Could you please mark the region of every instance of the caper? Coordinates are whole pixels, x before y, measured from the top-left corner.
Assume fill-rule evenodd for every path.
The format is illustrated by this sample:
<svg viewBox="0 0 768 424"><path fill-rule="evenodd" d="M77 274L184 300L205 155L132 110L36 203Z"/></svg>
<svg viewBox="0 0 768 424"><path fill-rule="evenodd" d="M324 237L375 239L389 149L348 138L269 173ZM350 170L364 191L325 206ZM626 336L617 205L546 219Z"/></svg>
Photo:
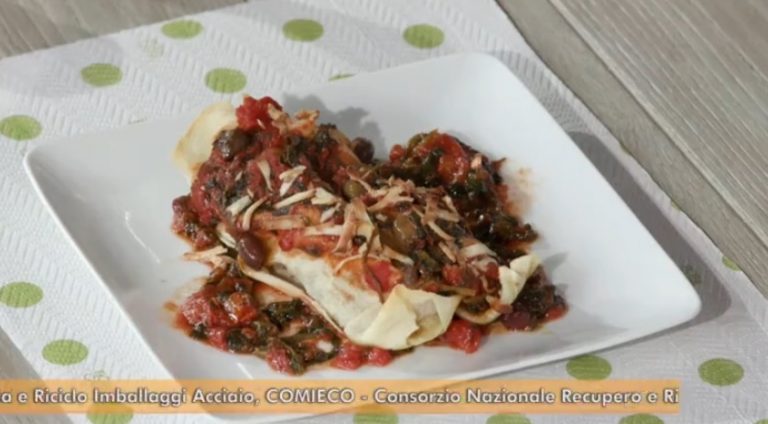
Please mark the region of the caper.
<svg viewBox="0 0 768 424"><path fill-rule="evenodd" d="M353 180L349 180L344 183L343 187L343 191L345 195L348 199L352 199L358 197L362 195L366 192L365 188L358 182Z"/></svg>
<svg viewBox="0 0 768 424"><path fill-rule="evenodd" d="M379 235L382 243L387 246L401 253L407 253L409 249L407 245L402 245L400 239L393 228L381 228Z"/></svg>
<svg viewBox="0 0 768 424"><path fill-rule="evenodd" d="M406 247L406 252L412 246L418 237L418 227L408 215L398 215L394 221L393 227L395 232L395 236L399 239L399 244Z"/></svg>

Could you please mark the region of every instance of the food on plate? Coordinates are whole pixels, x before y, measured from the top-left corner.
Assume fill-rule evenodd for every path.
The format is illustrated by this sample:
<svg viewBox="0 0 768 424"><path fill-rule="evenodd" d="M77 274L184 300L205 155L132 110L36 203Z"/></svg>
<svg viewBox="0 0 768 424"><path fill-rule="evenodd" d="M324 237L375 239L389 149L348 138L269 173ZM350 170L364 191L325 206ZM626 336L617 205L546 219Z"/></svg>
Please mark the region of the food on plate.
<svg viewBox="0 0 768 424"><path fill-rule="evenodd" d="M318 111L302 111L290 117L274 99L246 97L238 108L222 102L205 109L178 143L173 160L191 180L190 193L173 200L173 230L189 241L193 248L185 257L211 265L212 271L201 288L178 305L177 321L190 335L223 350L262 356L275 371L298 375L312 365L328 362L336 368L355 369L366 363L381 366L418 345L444 345L472 353L493 329L530 330L562 315L567 308L529 247L538 234L515 215L499 170L503 161L494 161L450 135L435 131L415 135L406 145L394 145L387 160L376 160L372 143L362 138L350 139L332 124L318 124Z"/></svg>

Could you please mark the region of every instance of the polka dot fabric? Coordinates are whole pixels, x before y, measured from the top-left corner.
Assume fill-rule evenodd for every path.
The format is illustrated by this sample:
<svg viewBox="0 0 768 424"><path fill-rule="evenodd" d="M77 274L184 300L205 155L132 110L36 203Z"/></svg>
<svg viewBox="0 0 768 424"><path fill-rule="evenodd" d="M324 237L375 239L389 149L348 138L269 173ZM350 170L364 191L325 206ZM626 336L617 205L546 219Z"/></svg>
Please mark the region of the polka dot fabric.
<svg viewBox="0 0 768 424"><path fill-rule="evenodd" d="M25 115L13 115L0 120L0 134L10 139L18 141L25 141L38 137L42 131L42 128L39 122L33 117Z"/></svg>
<svg viewBox="0 0 768 424"><path fill-rule="evenodd" d="M497 378L588 380L651 378L679 379L683 386L680 415L637 414L579 417L556 415L504 414L421 416L396 413L340 415L303 420L314 423L429 423L548 424L560 423L651 424L743 422L765 424L768 414L766 385L768 340L764 323L768 308L735 261L724 256L664 194L585 107L545 68L493 0L337 0L333 2L311 2L300 0L263 0L156 24L0 61L0 193L5 207L0 208L0 327L37 373L46 378L79 378L97 369L114 378L163 378L167 376L69 245L32 190L22 171L22 156L36 144L197 110L217 100L237 100L245 93L260 95L336 81L379 69L452 53L479 51L494 54L515 72L568 132L591 134L618 158L617 175L629 175L662 212L641 217L684 272L704 300L704 311L695 323L624 346L505 375ZM108 416L91 413L74 418L78 423L202 422L203 416L152 418L128 410ZM670 222L681 236L667 231Z"/></svg>
<svg viewBox="0 0 768 424"><path fill-rule="evenodd" d="M84 67L81 71L81 75L84 82L94 87L104 87L118 84L122 78L122 72L120 68L112 64L104 63L96 63Z"/></svg>
<svg viewBox="0 0 768 424"><path fill-rule="evenodd" d="M33 306L39 303L43 298L43 292L41 288L33 283L25 282L12 282L0 288L0 303L12 308L25 308Z"/></svg>

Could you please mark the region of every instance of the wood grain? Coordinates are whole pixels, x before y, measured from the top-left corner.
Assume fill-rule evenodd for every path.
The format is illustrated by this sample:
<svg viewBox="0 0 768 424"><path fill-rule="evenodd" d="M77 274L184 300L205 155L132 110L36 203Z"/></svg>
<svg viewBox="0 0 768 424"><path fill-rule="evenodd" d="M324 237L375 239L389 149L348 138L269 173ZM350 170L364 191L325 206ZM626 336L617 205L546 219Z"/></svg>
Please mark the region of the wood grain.
<svg viewBox="0 0 768 424"><path fill-rule="evenodd" d="M113 0L0 0L0 58L30 51L54 46L107 33L225 6L242 2L244 0L133 0L129 1Z"/></svg>
<svg viewBox="0 0 768 424"><path fill-rule="evenodd" d="M757 29L768 28L764 3L751 3L740 11L734 11L734 1L727 13L720 10L725 2L714 0L701 3L618 0L610 2L558 0L534 2L523 0L499 0L502 5L537 53L591 109L683 210L710 236L726 255L734 259L768 297L768 223L767 208L768 156L765 83L763 70L767 69L766 38L754 35ZM754 26L744 30L746 23Z"/></svg>

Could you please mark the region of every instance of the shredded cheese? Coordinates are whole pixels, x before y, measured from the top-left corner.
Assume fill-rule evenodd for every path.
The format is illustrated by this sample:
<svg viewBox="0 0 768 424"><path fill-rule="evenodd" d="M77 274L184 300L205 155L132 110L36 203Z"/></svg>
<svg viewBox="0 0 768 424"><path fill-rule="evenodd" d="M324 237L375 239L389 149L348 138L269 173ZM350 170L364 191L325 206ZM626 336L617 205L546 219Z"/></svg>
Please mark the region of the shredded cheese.
<svg viewBox="0 0 768 424"><path fill-rule="evenodd" d="M236 245L236 241L232 235L227 231L226 226L223 222L219 222L216 227L216 233L220 241L226 246L234 249Z"/></svg>
<svg viewBox="0 0 768 424"><path fill-rule="evenodd" d="M441 209L437 209L436 211L436 215L435 216L440 219L442 219L449 222L453 222L455 223L460 221L460 219L459 215L452 212Z"/></svg>
<svg viewBox="0 0 768 424"><path fill-rule="evenodd" d="M302 165L299 165L284 172L279 175L279 179L283 182L282 183L279 189L279 194L281 197L285 195L296 180L304 171L306 167Z"/></svg>
<svg viewBox="0 0 768 424"><path fill-rule="evenodd" d="M441 228L437 225L435 221L431 220L427 224L429 228L433 230L436 234L442 238L447 241L451 241L455 239L454 238L448 234Z"/></svg>
<svg viewBox="0 0 768 424"><path fill-rule="evenodd" d="M188 252L183 255L183 259L191 261L202 261L200 262L212 261L214 258L227 252L227 248L221 245L216 246L206 250L200 251Z"/></svg>
<svg viewBox="0 0 768 424"><path fill-rule="evenodd" d="M475 257L482 256L486 255L496 257L497 254L481 242L477 241L475 243L461 248L459 254L465 258L470 259Z"/></svg>
<svg viewBox="0 0 768 424"><path fill-rule="evenodd" d="M302 216L298 215L284 215L286 216L281 216L262 219L258 221L258 227L267 230L286 230L305 227L306 225Z"/></svg>
<svg viewBox="0 0 768 424"><path fill-rule="evenodd" d="M374 233L375 227L368 214L365 209L365 205L358 199L354 199L352 202L356 218L359 224L357 225L356 234L365 238L364 246L368 245Z"/></svg>
<svg viewBox="0 0 768 424"><path fill-rule="evenodd" d="M334 225L332 226L322 225L319 226L307 227L304 232L304 234L310 236L315 235L338 236L342 235L343 225Z"/></svg>
<svg viewBox="0 0 768 424"><path fill-rule="evenodd" d="M241 217L240 226L243 230L248 230L250 229L252 217L254 213L268 198L265 196L250 205L245 211Z"/></svg>
<svg viewBox="0 0 768 424"><path fill-rule="evenodd" d="M342 204L338 203L332 207L327 209L322 212L320 218L320 222L323 223L331 219L338 209L339 209L341 205Z"/></svg>
<svg viewBox="0 0 768 424"><path fill-rule="evenodd" d="M297 113L296 114L294 119L288 119L288 130L294 132L298 133L305 137L309 137L312 136L316 128L316 120L319 114L318 110L302 110Z"/></svg>
<svg viewBox="0 0 768 424"><path fill-rule="evenodd" d="M409 257L398 252L392 249L387 246L383 246L382 254L384 256L408 265L413 265L414 261Z"/></svg>
<svg viewBox="0 0 768 424"><path fill-rule="evenodd" d="M230 216L235 217L243 210L245 209L251 204L252 200L250 196L244 195L236 200L226 208L226 211Z"/></svg>
<svg viewBox="0 0 768 424"><path fill-rule="evenodd" d="M267 111L269 115L272 120L272 125L279 130L282 135L288 131L288 123L290 119L289 115L285 112L277 108L269 102L267 106Z"/></svg>
<svg viewBox="0 0 768 424"><path fill-rule="evenodd" d="M491 257L485 257L472 263L472 265L476 268L480 269L482 271L486 271L489 265L493 264L498 262L493 258Z"/></svg>
<svg viewBox="0 0 768 424"><path fill-rule="evenodd" d="M458 212L455 206L451 197L447 195L445 195L442 199L445 204L453 213L458 215Z"/></svg>
<svg viewBox="0 0 768 424"><path fill-rule="evenodd" d="M309 198L313 197L315 191L314 189L310 189L305 191L297 193L288 197L273 205L274 209L278 209L300 202Z"/></svg>
<svg viewBox="0 0 768 424"><path fill-rule="evenodd" d="M340 261L334 268L333 271L334 274L338 274L343 268L346 265L350 262L356 260L362 259L363 258L363 254L358 254L350 256L349 256Z"/></svg>
<svg viewBox="0 0 768 424"><path fill-rule="evenodd" d="M256 162L256 164L265 180L267 189L271 191L271 169L266 161L262 159Z"/></svg>
<svg viewBox="0 0 768 424"><path fill-rule="evenodd" d="M412 202L415 200L409 196L402 196L403 191L402 187L396 186L390 188L384 196L376 203L367 209L373 212L377 212L401 202Z"/></svg>
<svg viewBox="0 0 768 424"><path fill-rule="evenodd" d="M437 245L441 250L451 262L456 262L456 256L446 244L445 242L441 242Z"/></svg>
<svg viewBox="0 0 768 424"><path fill-rule="evenodd" d="M360 235L365 237L367 244L370 240L373 233L374 227L365 209L365 206L359 198L355 198L350 203L346 205L345 210L344 220L342 233L336 246L334 252L342 251L347 249L355 235Z"/></svg>
<svg viewBox="0 0 768 424"><path fill-rule="evenodd" d="M314 205L331 205L339 202L339 199L334 195L323 188L319 187L315 189L314 196L310 202Z"/></svg>
<svg viewBox="0 0 768 424"><path fill-rule="evenodd" d="M345 208L344 215L344 219L342 233L334 249L334 253L345 249L348 243L351 242L352 238L355 234L356 226L356 221L354 216L354 212L352 204L347 204Z"/></svg>
<svg viewBox="0 0 768 424"><path fill-rule="evenodd" d="M223 268L235 262L234 261L231 257L230 257L226 255L217 255L219 256L215 256L210 259L210 263L215 267L213 268Z"/></svg>

